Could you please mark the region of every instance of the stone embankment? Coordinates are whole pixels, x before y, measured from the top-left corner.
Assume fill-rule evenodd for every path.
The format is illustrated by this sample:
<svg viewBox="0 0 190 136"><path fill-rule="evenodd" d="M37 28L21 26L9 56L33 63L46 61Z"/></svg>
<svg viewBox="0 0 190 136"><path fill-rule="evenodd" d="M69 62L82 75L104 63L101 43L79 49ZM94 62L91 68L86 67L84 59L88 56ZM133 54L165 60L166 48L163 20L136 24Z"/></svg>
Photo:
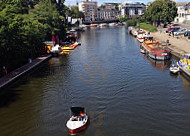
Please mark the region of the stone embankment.
<svg viewBox="0 0 190 136"><path fill-rule="evenodd" d="M0 79L0 90L7 86L11 83L15 81L22 76L37 66L43 62L51 57L51 55L45 55L41 57L39 57L35 59L30 63L28 63L21 67L11 72L7 75L1 78Z"/></svg>

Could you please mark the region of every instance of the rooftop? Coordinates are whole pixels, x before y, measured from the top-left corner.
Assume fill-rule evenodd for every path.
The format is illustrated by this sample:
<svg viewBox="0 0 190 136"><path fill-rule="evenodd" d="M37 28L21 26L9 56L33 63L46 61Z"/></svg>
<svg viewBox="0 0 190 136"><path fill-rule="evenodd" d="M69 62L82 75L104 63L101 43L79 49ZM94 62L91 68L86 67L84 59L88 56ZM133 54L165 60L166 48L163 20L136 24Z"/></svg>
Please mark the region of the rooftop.
<svg viewBox="0 0 190 136"><path fill-rule="evenodd" d="M176 2L176 6L185 6L190 3L190 2Z"/></svg>

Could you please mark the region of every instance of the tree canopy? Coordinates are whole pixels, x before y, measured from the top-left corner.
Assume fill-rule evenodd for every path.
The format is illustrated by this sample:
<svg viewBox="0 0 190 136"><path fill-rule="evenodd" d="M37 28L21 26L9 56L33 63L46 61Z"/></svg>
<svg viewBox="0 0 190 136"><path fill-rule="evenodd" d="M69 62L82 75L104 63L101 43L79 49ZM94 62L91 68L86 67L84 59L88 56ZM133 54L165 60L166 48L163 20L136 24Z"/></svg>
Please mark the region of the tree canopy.
<svg viewBox="0 0 190 136"><path fill-rule="evenodd" d="M159 25L161 23L165 24L168 23L172 22L177 15L177 11L176 4L174 1L170 0L156 0L150 4L145 12L143 17L144 19L152 24L156 24Z"/></svg>
<svg viewBox="0 0 190 136"><path fill-rule="evenodd" d="M44 51L44 46L43 42L46 40L51 40L51 34L59 35L59 37L63 38L65 31L65 12L66 8L62 0L58 0L58 2L55 0L35 0L31 1L27 0L0 0L0 77L2 73L1 70L3 65L4 66L8 67L8 71L12 70L28 61L28 58L34 58L45 52Z"/></svg>
<svg viewBox="0 0 190 136"><path fill-rule="evenodd" d="M84 13L80 11L79 10L78 6L73 6L75 7L71 7L71 9L68 8L66 13L67 15L72 17L73 18L84 18Z"/></svg>

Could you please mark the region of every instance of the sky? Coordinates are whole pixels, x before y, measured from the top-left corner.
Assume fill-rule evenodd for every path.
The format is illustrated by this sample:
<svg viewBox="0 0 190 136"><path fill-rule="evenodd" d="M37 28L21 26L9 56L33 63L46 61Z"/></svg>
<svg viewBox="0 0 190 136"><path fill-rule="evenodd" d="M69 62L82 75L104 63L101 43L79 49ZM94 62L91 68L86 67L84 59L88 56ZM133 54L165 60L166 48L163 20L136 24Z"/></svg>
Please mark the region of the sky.
<svg viewBox="0 0 190 136"><path fill-rule="evenodd" d="M130 1L135 2L141 2L146 4L148 2L155 1L153 0L94 0L92 1L97 1L98 3L98 5L100 5L105 2L115 2L122 3L128 1L132 2ZM79 1L77 2L81 1L85 1L85 0L65 0L65 4L68 5L76 5L76 2ZM174 0L177 2L181 2L188 1L190 0Z"/></svg>

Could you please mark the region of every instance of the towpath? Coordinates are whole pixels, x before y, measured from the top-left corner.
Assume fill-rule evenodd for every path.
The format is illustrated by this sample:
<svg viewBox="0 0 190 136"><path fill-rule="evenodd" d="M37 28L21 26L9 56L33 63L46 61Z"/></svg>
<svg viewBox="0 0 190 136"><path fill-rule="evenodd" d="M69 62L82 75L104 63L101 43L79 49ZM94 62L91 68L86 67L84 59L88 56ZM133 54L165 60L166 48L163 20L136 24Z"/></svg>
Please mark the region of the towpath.
<svg viewBox="0 0 190 136"><path fill-rule="evenodd" d="M180 58L184 56L184 54L189 53L190 53L190 40L186 39L188 38L183 36L184 35L180 36L170 36L166 33L164 31L161 31L157 32L151 33L151 35L162 43L166 43L166 40L169 40L170 45L168 46L167 46L171 51L173 54Z"/></svg>
<svg viewBox="0 0 190 136"><path fill-rule="evenodd" d="M9 84L17 79L21 76L24 75L24 74L32 69L37 66L44 61L50 58L52 56L50 55L45 55L41 57L39 57L35 59L30 63L28 63L21 67L13 71L7 75L1 78L0 79L0 89L1 89L5 86Z"/></svg>

